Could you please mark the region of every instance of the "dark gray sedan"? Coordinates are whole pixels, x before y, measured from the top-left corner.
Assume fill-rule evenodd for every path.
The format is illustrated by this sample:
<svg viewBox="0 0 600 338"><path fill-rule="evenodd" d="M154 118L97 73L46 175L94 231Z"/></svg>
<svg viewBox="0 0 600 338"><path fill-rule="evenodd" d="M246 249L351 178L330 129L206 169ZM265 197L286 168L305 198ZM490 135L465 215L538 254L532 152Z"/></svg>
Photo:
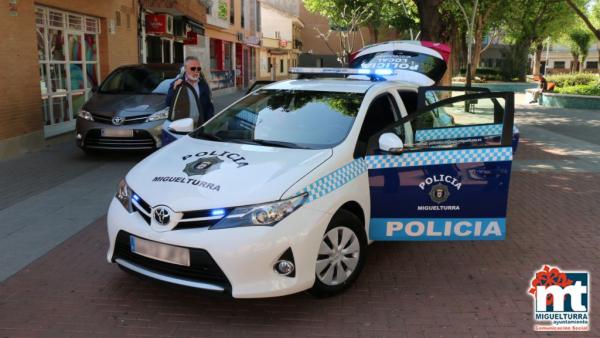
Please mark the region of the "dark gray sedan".
<svg viewBox="0 0 600 338"><path fill-rule="evenodd" d="M172 81L179 73L180 65L172 64L147 64L123 66L118 68L107 77L78 113L76 128L77 145L85 151L102 149L107 150L115 149L128 150L151 150L161 146L161 127L168 115L168 108L165 103L165 96Z"/></svg>

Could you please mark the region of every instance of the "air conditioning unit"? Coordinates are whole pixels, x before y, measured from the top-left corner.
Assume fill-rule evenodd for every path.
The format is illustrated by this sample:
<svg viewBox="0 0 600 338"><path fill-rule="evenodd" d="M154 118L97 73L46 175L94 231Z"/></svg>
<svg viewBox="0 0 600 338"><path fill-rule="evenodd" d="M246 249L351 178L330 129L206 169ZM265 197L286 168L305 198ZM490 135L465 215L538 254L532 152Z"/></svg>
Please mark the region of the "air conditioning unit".
<svg viewBox="0 0 600 338"><path fill-rule="evenodd" d="M171 15L165 14L163 15L166 15L167 28L166 31L167 34L173 34L173 18Z"/></svg>

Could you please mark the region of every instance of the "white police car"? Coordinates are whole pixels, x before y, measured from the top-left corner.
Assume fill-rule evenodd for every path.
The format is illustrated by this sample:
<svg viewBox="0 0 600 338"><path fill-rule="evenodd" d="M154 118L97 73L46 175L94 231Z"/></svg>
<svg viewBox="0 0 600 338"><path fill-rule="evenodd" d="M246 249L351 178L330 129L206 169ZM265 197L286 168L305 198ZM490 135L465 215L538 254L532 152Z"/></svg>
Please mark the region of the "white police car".
<svg viewBox="0 0 600 338"><path fill-rule="evenodd" d="M315 73L333 73L351 75L359 79L301 79L278 82L251 93L230 106L199 128L151 155L133 168L122 181L108 211L108 231L110 242L107 259L130 271L166 282L207 290L226 292L237 298L281 296L309 289L317 295L330 295L344 290L357 278L364 264L368 243L375 240L419 241L440 240L502 240L506 231L505 220L513 147L513 94L429 86L439 79L421 71L420 64L430 57L440 59L440 53L423 45L393 61L411 66L379 68L363 66L353 69L295 69L305 77ZM418 121L429 112L440 108L451 115L456 125L442 127ZM191 118L171 122L172 132L187 133L193 129ZM432 91L439 100L433 103L426 99ZM396 81L382 80L382 76L395 76ZM194 96L178 95L185 101Z"/></svg>

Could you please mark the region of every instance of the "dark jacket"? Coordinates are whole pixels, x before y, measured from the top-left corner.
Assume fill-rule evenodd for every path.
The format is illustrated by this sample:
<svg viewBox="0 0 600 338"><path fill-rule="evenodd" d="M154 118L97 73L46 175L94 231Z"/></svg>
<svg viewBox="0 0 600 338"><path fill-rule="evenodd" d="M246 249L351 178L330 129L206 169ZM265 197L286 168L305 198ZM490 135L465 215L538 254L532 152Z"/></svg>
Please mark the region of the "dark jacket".
<svg viewBox="0 0 600 338"><path fill-rule="evenodd" d="M200 112L204 113L204 122L214 116L214 106L213 106L210 87L202 76L198 82L200 96L199 97L198 107ZM170 84L168 92L165 101L166 105L170 107L174 98L175 94L175 89L173 88L174 82L179 78L177 78ZM185 73L182 78L185 82Z"/></svg>

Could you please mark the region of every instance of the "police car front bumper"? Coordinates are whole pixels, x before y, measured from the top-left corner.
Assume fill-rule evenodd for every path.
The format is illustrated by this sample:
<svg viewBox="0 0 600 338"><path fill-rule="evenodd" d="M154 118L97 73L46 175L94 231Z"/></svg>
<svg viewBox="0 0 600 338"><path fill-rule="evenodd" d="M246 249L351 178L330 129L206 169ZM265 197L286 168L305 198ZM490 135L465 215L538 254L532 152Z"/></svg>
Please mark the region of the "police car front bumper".
<svg viewBox="0 0 600 338"><path fill-rule="evenodd" d="M129 213L115 197L111 203L107 218L107 223L110 245L107 255L108 261L117 263L127 269L152 278L175 284L213 291L230 292L234 298L255 298L287 295L308 289L314 284L316 261L321 240L331 215L304 205L274 226L254 226L214 230L203 228L158 232L151 229L139 213ZM204 260L213 260L216 266L209 266L215 274L207 277L196 278L191 274L170 273L165 269L159 269L147 262L163 264L149 259L133 262L130 255L137 256L129 250L128 255L123 254L123 235L126 239L131 235L142 239L190 249L191 253L205 252ZM289 248L292 252L295 267L293 276L282 275L275 270L275 264Z"/></svg>

